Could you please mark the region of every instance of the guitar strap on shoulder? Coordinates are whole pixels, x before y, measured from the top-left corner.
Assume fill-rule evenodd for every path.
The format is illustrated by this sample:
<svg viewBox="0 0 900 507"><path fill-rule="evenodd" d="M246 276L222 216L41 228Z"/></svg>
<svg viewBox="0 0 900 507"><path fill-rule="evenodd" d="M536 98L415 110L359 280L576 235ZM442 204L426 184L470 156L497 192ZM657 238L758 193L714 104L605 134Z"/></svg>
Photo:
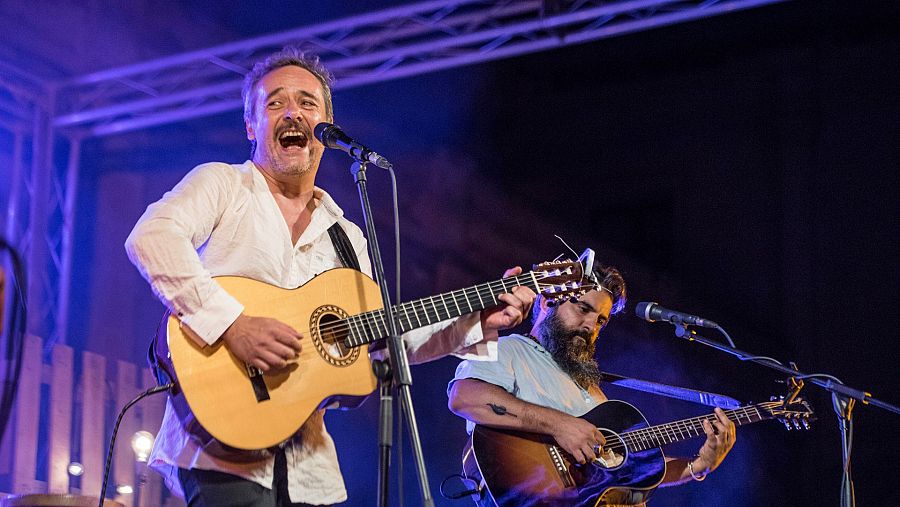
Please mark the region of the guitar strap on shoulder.
<svg viewBox="0 0 900 507"><path fill-rule="evenodd" d="M602 372L602 381L618 386L630 389L701 404L726 409L738 408L742 406L738 400L724 395L653 382L644 380L625 377L620 375Z"/></svg>
<svg viewBox="0 0 900 507"><path fill-rule="evenodd" d="M347 267L360 271L360 264L353 247L346 233L339 223L337 221L327 230L337 255L342 264Z"/></svg>

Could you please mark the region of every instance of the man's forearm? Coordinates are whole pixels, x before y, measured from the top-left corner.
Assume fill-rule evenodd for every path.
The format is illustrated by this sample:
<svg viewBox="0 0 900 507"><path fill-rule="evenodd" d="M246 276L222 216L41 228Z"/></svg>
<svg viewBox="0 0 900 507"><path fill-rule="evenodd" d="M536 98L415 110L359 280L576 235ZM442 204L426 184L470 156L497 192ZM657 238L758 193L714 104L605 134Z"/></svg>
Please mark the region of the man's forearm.
<svg viewBox="0 0 900 507"><path fill-rule="evenodd" d="M455 382L451 388L449 408L456 414L477 424L501 428L547 434L551 434L560 418L568 416L559 411L520 400L500 387L483 381L472 379L463 379Z"/></svg>

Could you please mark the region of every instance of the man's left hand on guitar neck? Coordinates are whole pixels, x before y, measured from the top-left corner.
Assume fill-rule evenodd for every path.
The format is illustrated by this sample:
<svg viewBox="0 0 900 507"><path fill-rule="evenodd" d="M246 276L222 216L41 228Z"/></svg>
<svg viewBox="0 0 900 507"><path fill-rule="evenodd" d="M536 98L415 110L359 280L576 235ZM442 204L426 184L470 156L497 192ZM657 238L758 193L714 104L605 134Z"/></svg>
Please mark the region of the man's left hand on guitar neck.
<svg viewBox="0 0 900 507"><path fill-rule="evenodd" d="M667 470L662 486L681 484L693 480L701 480L720 465L734 445L736 438L736 430L735 425L720 408L715 408L716 419L710 422L704 419L702 423L703 429L707 436L706 440L694 458L688 459L672 459L667 461Z"/></svg>
<svg viewBox="0 0 900 507"><path fill-rule="evenodd" d="M482 332L485 340L496 340L500 330L512 328L521 323L529 312L536 296L530 288L522 286L515 286L511 292L499 295L498 299L503 303L499 306L481 311L481 318ZM517 266L504 271L503 278L514 276L522 273L522 268Z"/></svg>

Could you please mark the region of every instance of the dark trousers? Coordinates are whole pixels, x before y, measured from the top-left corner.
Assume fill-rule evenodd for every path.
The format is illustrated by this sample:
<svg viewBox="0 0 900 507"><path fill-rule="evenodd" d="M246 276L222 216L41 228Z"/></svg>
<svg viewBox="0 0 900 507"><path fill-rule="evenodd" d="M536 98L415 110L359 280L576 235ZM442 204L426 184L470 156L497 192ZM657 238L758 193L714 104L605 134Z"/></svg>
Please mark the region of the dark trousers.
<svg viewBox="0 0 900 507"><path fill-rule="evenodd" d="M183 489L188 507L313 507L308 504L290 502L287 484L287 470L284 449L279 449L275 456L273 489L264 487L254 482L226 473L197 469L178 469L178 477Z"/></svg>

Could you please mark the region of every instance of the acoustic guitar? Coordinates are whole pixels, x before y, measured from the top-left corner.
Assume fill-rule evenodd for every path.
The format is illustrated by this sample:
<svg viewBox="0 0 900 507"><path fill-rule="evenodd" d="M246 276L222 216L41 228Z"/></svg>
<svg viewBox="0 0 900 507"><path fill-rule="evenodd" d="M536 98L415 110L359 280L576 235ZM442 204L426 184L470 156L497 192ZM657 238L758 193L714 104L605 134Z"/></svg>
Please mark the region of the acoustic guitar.
<svg viewBox="0 0 900 507"><path fill-rule="evenodd" d="M293 436L316 409L347 398L366 396L377 387L368 354L368 344L387 335L382 300L377 284L363 273L347 268L338 268L324 272L298 288L286 289L246 278L227 276L214 278L222 287L244 305L246 314L276 318L304 334L299 358L282 370L265 374L235 357L221 340L213 345L202 344L175 316L169 316L157 335L155 353L159 366L178 384L170 399L184 426L210 453L233 459L255 459L251 453L233 451L269 449ZM590 284L582 284L583 268L578 262L558 261L539 264L527 273L396 305L395 310L400 333L501 304L498 297L518 286L526 286L552 300L577 297L590 289Z"/></svg>
<svg viewBox="0 0 900 507"><path fill-rule="evenodd" d="M652 426L634 406L622 401L611 400L601 404L581 417L600 429L606 440L597 460L581 466L547 435L498 429L476 425L463 453L463 473L480 486L472 497L479 506L503 507L640 505L645 502L656 487L662 482L666 469L665 458L660 446L705 435L701 421L716 419L713 414ZM806 403L795 395L783 400L767 402L725 411L726 416L738 426L774 418L781 420L789 428L806 428L814 413Z"/></svg>

